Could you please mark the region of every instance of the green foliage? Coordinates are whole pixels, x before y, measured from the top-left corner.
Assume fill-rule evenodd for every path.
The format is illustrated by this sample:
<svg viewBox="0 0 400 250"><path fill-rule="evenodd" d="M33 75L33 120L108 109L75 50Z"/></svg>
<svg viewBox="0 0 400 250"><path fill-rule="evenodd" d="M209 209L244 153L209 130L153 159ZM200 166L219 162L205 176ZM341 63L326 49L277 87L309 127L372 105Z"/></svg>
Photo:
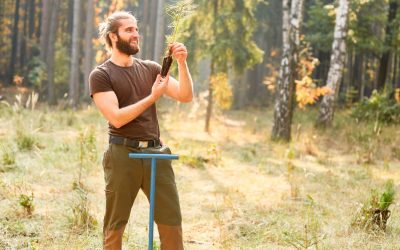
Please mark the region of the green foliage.
<svg viewBox="0 0 400 250"><path fill-rule="evenodd" d="M37 143L37 141L34 135L25 132L21 130L18 130L16 136L16 142L19 150L23 151L24 150L28 150L26 151L32 150Z"/></svg>
<svg viewBox="0 0 400 250"><path fill-rule="evenodd" d="M226 110L230 108L232 104L232 99L233 99L231 86L229 85L228 76L224 73L219 73L211 77L210 82L210 83L213 89L213 96L219 108L223 109L221 110Z"/></svg>
<svg viewBox="0 0 400 250"><path fill-rule="evenodd" d="M372 189L369 199L359 208L351 225L356 228L360 228L367 231L374 230L386 230L386 225L391 213L388 209L390 205L394 203L395 191L394 184L392 180L386 182L384 190L380 193L377 189Z"/></svg>
<svg viewBox="0 0 400 250"><path fill-rule="evenodd" d="M384 123L400 123L400 105L396 103L395 99L388 98L385 94L381 94L375 91L374 91L372 95L369 99L364 99L358 104L354 107L352 112L352 116L359 120L370 121L378 121Z"/></svg>
<svg viewBox="0 0 400 250"><path fill-rule="evenodd" d="M16 151L15 153L12 149L6 148L4 147L2 151L2 155L1 160L3 161L1 161L3 165L14 165L16 161L16 155L15 157Z"/></svg>
<svg viewBox="0 0 400 250"><path fill-rule="evenodd" d="M201 156L185 155L181 155L180 158L180 162L194 168L204 168L205 164L207 161L207 159Z"/></svg>
<svg viewBox="0 0 400 250"><path fill-rule="evenodd" d="M19 205L23 207L26 213L30 216L34 210L34 196L32 192L31 195L21 194L20 193L19 200Z"/></svg>
<svg viewBox="0 0 400 250"><path fill-rule="evenodd" d="M184 20L188 18L192 13L195 7L192 0L182 0L177 2L173 5L170 5L166 7L166 11L171 20L171 24L169 26L170 29L172 29L172 34L168 36L167 37L167 43L171 43L176 41L177 35L181 33L181 26Z"/></svg>
<svg viewBox="0 0 400 250"><path fill-rule="evenodd" d="M94 229L98 223L95 217L91 214L89 206L89 200L88 202L87 192L79 185L74 184L74 189L76 192L76 198L75 202L72 206L72 214L68 218L69 223L71 228L75 229L79 233Z"/></svg>
<svg viewBox="0 0 400 250"><path fill-rule="evenodd" d="M55 54L55 60L54 77L54 81L56 93L56 96L60 96L59 97L64 95L64 93L68 93L68 82L70 70L70 63L69 65L70 59L70 53L68 53L68 48L64 45L62 41L56 43Z"/></svg>
<svg viewBox="0 0 400 250"><path fill-rule="evenodd" d="M182 26L183 33L177 38L186 44L190 52L188 61L195 65L203 58L210 58L216 67L214 73L221 72L227 72L228 67L233 67L234 70L239 73L257 63L261 62L263 58L263 52L255 43L252 39L253 33L256 26L256 21L253 13L259 1L249 0L245 1L233 0L227 0L216 3L215 1L196 1L197 6L196 10L183 22Z"/></svg>
<svg viewBox="0 0 400 250"><path fill-rule="evenodd" d="M305 206L306 204L306 212L305 217L307 221L304 227L303 231L283 231L285 241L289 244L297 249L308 249L314 246L318 249L319 244L324 238L325 240L325 235L320 233L321 227L319 219L316 211L317 205L312 197L308 194Z"/></svg>
<svg viewBox="0 0 400 250"><path fill-rule="evenodd" d="M97 163L97 152L96 141L95 132L93 127L90 127L80 132L78 141L79 143L79 168L78 183L82 182L81 181L82 173L84 166L89 166Z"/></svg>
<svg viewBox="0 0 400 250"><path fill-rule="evenodd" d="M41 61L39 57L33 57L29 63L28 64L28 68L30 68L30 69L27 75L28 81L34 88L39 89L42 87L42 84L45 79L47 79L47 74L45 62Z"/></svg>
<svg viewBox="0 0 400 250"><path fill-rule="evenodd" d="M313 5L306 9L306 22L304 23L305 31L305 40L310 43L312 47L325 52L330 52L332 48L334 25L335 27L335 12L333 4L326 5L320 0L315 0Z"/></svg>
<svg viewBox="0 0 400 250"><path fill-rule="evenodd" d="M357 51L362 51L376 53L380 53L384 48L383 29L385 26L387 19L387 12L388 0L353 0L355 1L350 1L348 35L348 40L347 44L349 45L350 49L353 48Z"/></svg>
<svg viewBox="0 0 400 250"><path fill-rule="evenodd" d="M395 194L395 188L392 179L385 184L385 188L384 191L381 195L379 203L379 207L381 210L385 210L393 203Z"/></svg>

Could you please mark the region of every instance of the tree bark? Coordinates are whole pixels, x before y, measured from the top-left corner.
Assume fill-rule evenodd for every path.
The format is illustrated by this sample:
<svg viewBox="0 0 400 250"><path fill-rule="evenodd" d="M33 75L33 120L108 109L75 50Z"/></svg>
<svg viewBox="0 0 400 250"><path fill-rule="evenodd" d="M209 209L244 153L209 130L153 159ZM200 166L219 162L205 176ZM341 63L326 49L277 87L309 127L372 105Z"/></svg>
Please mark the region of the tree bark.
<svg viewBox="0 0 400 250"><path fill-rule="evenodd" d="M205 132L210 133L210 122L212 114L213 104L213 87L211 81L211 77L213 77L215 73L215 60L212 55L211 60L211 71L209 79L208 90L208 99L206 112L205 127ZM213 13L215 20L218 14L218 6L219 0L215 0L213 3ZM214 37L216 37L217 31L217 27L215 23L214 23L212 29L213 27L213 33Z"/></svg>
<svg viewBox="0 0 400 250"><path fill-rule="evenodd" d="M148 31L145 43L146 43L146 57L152 60L155 60L154 50L155 40L156 19L157 11L157 0L151 0L150 5L149 15L150 17L149 22Z"/></svg>
<svg viewBox="0 0 400 250"><path fill-rule="evenodd" d="M89 94L89 85L88 83L89 75L92 69L93 63L93 47L92 40L93 36L94 14L94 0L88 0L87 3L87 15L86 19L85 36L85 43L84 48L85 46L84 57L84 94L83 92L85 99Z"/></svg>
<svg viewBox="0 0 400 250"><path fill-rule="evenodd" d="M393 89L396 89L397 85L396 87L397 74L398 62L399 64L397 53L394 54L393 70L393 79L392 83Z"/></svg>
<svg viewBox="0 0 400 250"><path fill-rule="evenodd" d="M13 30L12 37L12 41L11 58L9 66L8 79L7 83L10 85L13 83L13 80L15 72L15 68L17 51L18 32L19 14L19 10L20 0L16 0L14 13L15 13L14 17Z"/></svg>
<svg viewBox="0 0 400 250"><path fill-rule="evenodd" d="M300 41L300 29L303 15L302 13L304 2L303 0L292 0L289 14L289 0L283 0L283 53L276 91L274 113L274 123L271 136L273 140L277 140L290 141L291 137L291 126L293 113L294 99L294 93L296 69L298 58L297 51Z"/></svg>
<svg viewBox="0 0 400 250"><path fill-rule="evenodd" d="M143 20L142 27L143 25L142 31L143 41L140 42L145 42L141 44L143 45L141 49L140 54L139 56L143 59L149 58L149 56L147 52L148 49L147 49L149 45L147 44L149 33L149 4L150 0L143 0Z"/></svg>
<svg viewBox="0 0 400 250"><path fill-rule="evenodd" d="M209 79L208 91L207 104L206 114L205 127L205 132L210 133L210 123L212 114L213 106L213 87L211 83L211 78L214 74L215 70L214 62L211 62L211 71Z"/></svg>
<svg viewBox="0 0 400 250"><path fill-rule="evenodd" d="M53 4L52 5L49 32L48 46L47 53L46 63L47 65L47 81L48 79L47 88L48 100L49 104L55 104L56 100L55 98L54 83L54 67L56 35L56 33L58 22L59 0L53 0Z"/></svg>
<svg viewBox="0 0 400 250"><path fill-rule="evenodd" d="M335 29L334 34L334 39L332 47L332 53L330 67L326 86L330 88L333 92L324 96L321 105L317 122L317 125L323 127L330 126L332 123L334 114L335 102L336 101L342 77L346 51L346 45L345 40L347 33L347 23L348 9L349 5L348 0L340 0L339 5L337 12Z"/></svg>
<svg viewBox="0 0 400 250"><path fill-rule="evenodd" d="M154 60L159 62L162 56L162 50L164 42L164 17L163 13L164 5L164 0L157 0L157 11L155 35L154 55Z"/></svg>
<svg viewBox="0 0 400 250"><path fill-rule="evenodd" d="M46 61L48 45L49 32L50 24L50 19L52 7L52 3L54 3L50 0L43 0L42 5L41 29L40 36L40 57L43 62L45 62Z"/></svg>
<svg viewBox="0 0 400 250"><path fill-rule="evenodd" d="M23 25L23 33L21 36L19 49L20 53L19 55L20 63L20 69L22 74L24 75L26 67L27 52L27 48L28 24L28 19L29 7L29 3L27 2L25 2L24 6Z"/></svg>
<svg viewBox="0 0 400 250"><path fill-rule="evenodd" d="M34 41L37 39L34 39L35 29L35 0L31 0L30 2L29 0L29 12L28 21L29 19L28 35L29 41ZM27 49L27 56L28 60L32 58L32 45L29 45Z"/></svg>
<svg viewBox="0 0 400 250"><path fill-rule="evenodd" d="M398 4L394 1L390 1L389 6L388 20L387 23L385 33L385 43L386 48L382 55L380 59L380 63L377 84L377 90L384 90L388 72L388 67L390 59L391 50L389 49L392 47L391 44L393 34L391 26L393 25L393 21L396 17L396 13L398 8Z"/></svg>
<svg viewBox="0 0 400 250"><path fill-rule="evenodd" d="M76 107L78 103L79 95L79 44L80 38L79 34L80 16L81 0L74 0L73 24L72 41L72 47L71 49L72 51L70 68L69 89L69 102L72 107Z"/></svg>

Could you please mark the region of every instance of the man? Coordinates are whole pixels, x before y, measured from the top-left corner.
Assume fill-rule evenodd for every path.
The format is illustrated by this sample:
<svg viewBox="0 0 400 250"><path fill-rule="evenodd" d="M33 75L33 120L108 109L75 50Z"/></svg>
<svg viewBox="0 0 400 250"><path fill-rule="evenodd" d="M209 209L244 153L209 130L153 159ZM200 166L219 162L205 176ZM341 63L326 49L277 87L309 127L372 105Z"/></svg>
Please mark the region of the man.
<svg viewBox="0 0 400 250"><path fill-rule="evenodd" d="M128 12L116 12L109 16L105 22L100 25L100 36L111 53L111 57L92 71L89 80L91 95L97 107L109 123L109 147L104 154L103 163L105 181L106 209L103 228L105 249L121 249L123 232L128 221L132 205L140 188L149 199L150 179L150 164L149 160L131 159L127 155L132 152L172 153L167 146L161 144L155 103L164 93L180 102L191 102L193 95L193 85L186 61L188 52L182 43L171 43L169 47L178 64L179 74L179 82L168 75L164 78L160 77L161 66L155 62L137 59L132 56L140 51L137 22L134 16ZM180 205L171 161L160 159L157 163L157 170L155 204L155 221L158 227L162 249L183 249Z"/></svg>

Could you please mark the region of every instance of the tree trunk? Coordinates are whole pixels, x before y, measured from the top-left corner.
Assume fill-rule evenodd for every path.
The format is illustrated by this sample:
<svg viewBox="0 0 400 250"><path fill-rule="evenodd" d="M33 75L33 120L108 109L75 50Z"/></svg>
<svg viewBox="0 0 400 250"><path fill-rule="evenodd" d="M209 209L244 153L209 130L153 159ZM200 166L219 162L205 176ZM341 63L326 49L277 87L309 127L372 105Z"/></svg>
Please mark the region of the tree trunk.
<svg viewBox="0 0 400 250"><path fill-rule="evenodd" d="M398 4L394 1L390 1L389 8L388 19L385 32L385 46L387 47L383 53L380 59L380 64L377 83L377 88L378 90L382 90L385 88L385 84L388 72L388 68L390 57L391 52L390 48L392 47L391 44L393 34L391 26L393 25L393 21L396 17L396 13L398 8Z"/></svg>
<svg viewBox="0 0 400 250"><path fill-rule="evenodd" d="M398 65L399 63L397 53L394 54L393 70L393 79L392 83L393 89L396 89L397 85L396 87L397 73L397 69L399 65Z"/></svg>
<svg viewBox="0 0 400 250"><path fill-rule="evenodd" d="M205 125L205 132L210 133L210 122L212 114L213 104L213 87L211 81L211 77L213 77L215 73L215 60L212 55L211 60L211 71L209 79L208 90L208 98L206 114ZM213 13L215 20L218 15L218 6L219 0L215 0L213 4ZM215 23L214 23L212 29L213 27L213 33L214 37L216 37L217 31L217 27Z"/></svg>
<svg viewBox="0 0 400 250"><path fill-rule="evenodd" d="M49 36L50 20L52 5L53 2L50 0L43 0L42 5L41 29L40 36L40 57L43 62L45 62L47 57L48 41Z"/></svg>
<svg viewBox="0 0 400 250"><path fill-rule="evenodd" d="M71 49L72 51L70 68L69 89L69 102L72 107L76 107L78 103L79 95L79 44L80 38L79 34L80 16L81 0L74 0L73 24L72 41L72 47Z"/></svg>
<svg viewBox="0 0 400 250"><path fill-rule="evenodd" d="M294 94L296 67L298 58L297 51L300 41L300 29L302 21L302 13L304 2L303 0L292 0L290 12L289 14L289 0L283 0L283 53L282 57L278 83L277 84L275 100L274 117L274 123L271 136L273 140L277 140L290 141L291 137L291 127L294 102Z"/></svg>
<svg viewBox="0 0 400 250"><path fill-rule="evenodd" d="M164 17L163 13L164 5L164 0L158 0L157 7L157 11L155 35L154 57L155 62L156 61L160 61L160 60L162 56L162 50L164 42Z"/></svg>
<svg viewBox="0 0 400 250"><path fill-rule="evenodd" d="M249 86L248 82L244 82L244 79L249 79L248 74L249 76L249 72L247 69L243 74L239 74L235 72L232 72L233 78L231 82L232 82L233 90L234 90L233 97L234 97L233 104L233 109L239 109L246 106L247 104L247 95L246 95L248 92Z"/></svg>
<svg viewBox="0 0 400 250"><path fill-rule="evenodd" d="M47 73L48 85L47 89L48 95L48 100L49 104L55 104L56 100L55 101L54 84L54 65L55 53L56 33L58 21L59 1L60 0L53 0L52 8L51 13L51 20L49 29L49 33L48 46L46 62L47 66Z"/></svg>
<svg viewBox="0 0 400 250"><path fill-rule="evenodd" d="M18 32L19 14L19 10L20 0L16 0L15 5L13 29L12 38L11 61L10 59L8 77L9 75L8 80L6 84L12 84L15 72L15 68L17 51Z"/></svg>
<svg viewBox="0 0 400 250"><path fill-rule="evenodd" d="M22 75L24 75L26 67L27 50L27 46L28 26L28 19L29 7L29 3L27 2L25 2L24 7L23 26L23 33L21 37L20 46L20 57L19 55L20 63L20 68Z"/></svg>
<svg viewBox="0 0 400 250"><path fill-rule="evenodd" d="M143 46L142 46L139 57L140 56L143 59L149 58L149 54L148 56L147 51L148 44L147 44L149 32L149 0L143 0L143 21L142 26L143 26L142 30L141 34L142 33L143 40L141 41Z"/></svg>
<svg viewBox="0 0 400 250"><path fill-rule="evenodd" d="M92 69L93 63L93 46L92 41L93 35L93 31L94 19L93 21L94 13L94 0L88 0L87 3L87 14L86 21L85 34L85 38L84 65L84 91L83 95L85 99L89 94L89 85L88 83L89 75Z"/></svg>
<svg viewBox="0 0 400 250"><path fill-rule="evenodd" d="M215 70L214 68L215 68L214 62L211 62L211 73L209 77L208 91L207 106L206 113L205 128L205 132L210 133L210 123L212 114L213 106L213 87L211 83L211 78L214 74Z"/></svg>
<svg viewBox="0 0 400 250"><path fill-rule="evenodd" d="M340 0L339 5L337 12L335 29L334 34L334 39L332 47L332 53L330 67L326 86L330 88L334 92L324 96L321 105L317 122L317 125L323 127L329 126L332 124L334 113L335 101L336 101L342 77L346 51L346 47L345 40L347 32L347 23L348 9L349 5L348 0Z"/></svg>
<svg viewBox="0 0 400 250"><path fill-rule="evenodd" d="M35 29L35 0L31 0L30 2L29 0L29 10L28 25L29 23L28 32L28 37L30 42L34 41L37 39L34 39ZM32 45L29 45L27 51L27 56L28 60L32 58ZM30 44L32 43L28 43Z"/></svg>
<svg viewBox="0 0 400 250"><path fill-rule="evenodd" d="M148 59L155 60L154 49L155 42L155 38L156 34L155 33L156 25L157 5L157 0L151 0L150 4L150 8L149 17L150 15L149 23L149 27L147 31L148 31L145 43L146 43L146 55Z"/></svg>

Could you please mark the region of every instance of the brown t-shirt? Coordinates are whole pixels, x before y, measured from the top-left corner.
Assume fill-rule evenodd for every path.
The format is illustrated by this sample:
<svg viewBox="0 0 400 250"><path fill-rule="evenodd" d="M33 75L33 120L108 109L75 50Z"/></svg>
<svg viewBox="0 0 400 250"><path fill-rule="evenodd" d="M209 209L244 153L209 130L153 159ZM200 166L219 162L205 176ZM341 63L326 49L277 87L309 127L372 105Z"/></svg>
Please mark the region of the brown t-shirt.
<svg viewBox="0 0 400 250"><path fill-rule="evenodd" d="M119 109L135 103L150 95L153 84L158 74L161 70L161 66L155 62L147 60L145 61L135 58L132 66L126 67L122 67L115 64L108 60L94 69L89 76L90 95L100 92L114 91L117 97L119 104ZM120 128L116 128L109 123L109 134L121 136L132 139L141 140L147 140L158 139L160 135L156 109L156 105L153 104L135 119Z"/></svg>

